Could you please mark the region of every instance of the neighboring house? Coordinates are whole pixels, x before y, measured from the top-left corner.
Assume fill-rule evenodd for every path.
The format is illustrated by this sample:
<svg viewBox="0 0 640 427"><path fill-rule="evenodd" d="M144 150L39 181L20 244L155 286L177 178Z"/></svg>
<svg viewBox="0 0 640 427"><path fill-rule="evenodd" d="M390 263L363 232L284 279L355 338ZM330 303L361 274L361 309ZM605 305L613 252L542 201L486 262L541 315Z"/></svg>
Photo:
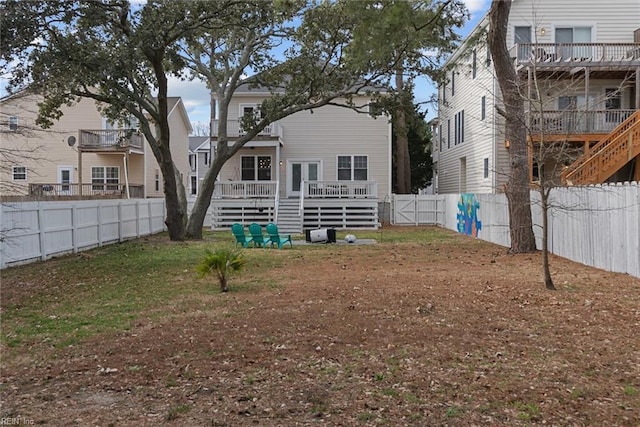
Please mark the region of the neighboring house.
<svg viewBox="0 0 640 427"><path fill-rule="evenodd" d="M539 169L554 170L559 184L584 184L611 181L640 180L640 29L640 8L637 0L613 0L605 4L599 1L551 0L514 0L511 7L507 40L525 99L526 121L529 134L529 172L532 183L539 180ZM438 193L474 192L479 193L501 192L509 173L509 143L504 136L504 120L495 109L501 106L499 85L495 78L493 64L483 35L489 24L487 15L446 62L447 81L439 87L439 107L434 152L434 181ZM558 150L563 147L562 156L553 154L540 159L540 153L550 153L549 147Z"/></svg>
<svg viewBox="0 0 640 427"><path fill-rule="evenodd" d="M24 92L1 99L0 104L3 114L10 118L2 133L2 149L22 153L30 153L19 158L11 157L12 164L2 168L2 180L12 185L3 186L2 196L32 196L36 198L69 196L82 197L163 197L163 186L161 170L146 140L137 129L137 121L131 120L127 123L111 123L102 116L93 100L85 99L70 107L64 106L62 117L45 130L34 124L41 96ZM183 102L180 98L169 98L169 118L171 137L171 149L174 162L182 173L185 186L189 175L188 152L188 137L191 127Z"/></svg>
<svg viewBox="0 0 640 427"><path fill-rule="evenodd" d="M195 197L198 193L200 187L205 175L211 164L210 137L208 136L189 136L189 162L190 170L187 193L188 197Z"/></svg>
<svg viewBox="0 0 640 427"><path fill-rule="evenodd" d="M303 111L287 117L268 126L223 166L216 183L212 205L212 224L214 228L227 227L234 222L256 222L276 221L286 232L301 232L303 228L328 227L348 228L359 227L377 228L379 224L379 203L384 203L391 192L391 125L388 116L374 116L338 106L324 106L310 111ZM270 94L262 90L241 87L235 94L230 107L227 127L229 139L233 142L242 134L240 118L247 114L259 114L259 105ZM353 100L356 105L367 106L373 101L368 96L354 96ZM218 121L212 122L213 144L217 143Z"/></svg>

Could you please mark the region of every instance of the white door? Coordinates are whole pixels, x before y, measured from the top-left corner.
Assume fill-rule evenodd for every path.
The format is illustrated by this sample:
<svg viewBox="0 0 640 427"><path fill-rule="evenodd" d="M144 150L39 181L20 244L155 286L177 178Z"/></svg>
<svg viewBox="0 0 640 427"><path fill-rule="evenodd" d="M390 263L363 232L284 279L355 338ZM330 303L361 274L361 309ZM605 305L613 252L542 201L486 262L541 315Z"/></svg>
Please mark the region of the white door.
<svg viewBox="0 0 640 427"><path fill-rule="evenodd" d="M320 161L290 161L288 171L288 196L293 197L297 197L300 195L301 183L304 179L305 182L316 181L320 180Z"/></svg>
<svg viewBox="0 0 640 427"><path fill-rule="evenodd" d="M71 195L73 192L70 184L72 184L73 180L73 167L69 166L58 166L58 183L59 184L58 194L65 195Z"/></svg>

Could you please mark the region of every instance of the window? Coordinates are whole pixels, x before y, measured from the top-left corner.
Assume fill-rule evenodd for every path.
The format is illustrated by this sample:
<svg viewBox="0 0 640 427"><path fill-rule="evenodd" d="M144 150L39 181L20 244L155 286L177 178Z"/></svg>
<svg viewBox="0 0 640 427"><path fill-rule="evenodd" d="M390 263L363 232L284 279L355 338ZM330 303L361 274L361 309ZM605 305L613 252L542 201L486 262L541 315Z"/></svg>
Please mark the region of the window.
<svg viewBox="0 0 640 427"><path fill-rule="evenodd" d="M450 148L450 144L451 140L450 135L451 137L451 126L450 119L448 119L447 122L447 148Z"/></svg>
<svg viewBox="0 0 640 427"><path fill-rule="evenodd" d="M452 97L454 96L455 92L455 71L452 71L451 74L451 93Z"/></svg>
<svg viewBox="0 0 640 427"><path fill-rule="evenodd" d="M118 120L115 122L108 118L103 117L103 126L105 130L122 129L139 129L139 120L134 116L130 115L123 119Z"/></svg>
<svg viewBox="0 0 640 427"><path fill-rule="evenodd" d="M455 115L454 120L454 145L462 144L464 141L464 109Z"/></svg>
<svg viewBox="0 0 640 427"><path fill-rule="evenodd" d="M9 130L12 131L17 131L18 129L18 117L16 116L10 116L9 119Z"/></svg>
<svg viewBox="0 0 640 427"><path fill-rule="evenodd" d="M119 188L119 167L92 167L92 189L98 191L106 190L113 191L117 191Z"/></svg>
<svg viewBox="0 0 640 427"><path fill-rule="evenodd" d="M241 156L241 179L244 181L267 181L271 180L271 156Z"/></svg>
<svg viewBox="0 0 640 427"><path fill-rule="evenodd" d="M209 154L210 153L206 152L204 154L204 165L209 165Z"/></svg>
<svg viewBox="0 0 640 427"><path fill-rule="evenodd" d="M197 155L195 154L189 154L189 164L192 170L195 170L196 166L196 161Z"/></svg>
<svg viewBox="0 0 640 427"><path fill-rule="evenodd" d="M14 166L12 172L13 181L26 181L27 177L27 171L26 167L22 166Z"/></svg>
<svg viewBox="0 0 640 427"><path fill-rule="evenodd" d="M488 158L484 158L483 163L483 176L484 178L488 178L489 176L489 160Z"/></svg>
<svg viewBox="0 0 640 427"><path fill-rule="evenodd" d="M160 173L158 169L156 169L155 174L155 191L160 191Z"/></svg>
<svg viewBox="0 0 640 427"><path fill-rule="evenodd" d="M605 108L607 111L605 117L605 121L608 123L613 123L622 122L622 116L619 111L611 111L614 110L621 110L621 93L619 89L611 88L605 88Z"/></svg>
<svg viewBox="0 0 640 427"><path fill-rule="evenodd" d="M490 49L488 45L486 45L486 56L485 63L487 67L491 65L491 53Z"/></svg>
<svg viewBox="0 0 640 427"><path fill-rule="evenodd" d="M585 44L591 43L591 27L568 27L564 28L555 28L555 43L562 45L557 47L557 54L559 54L561 58L568 58L572 57L579 58L590 58L592 55L591 46Z"/></svg>
<svg viewBox="0 0 640 427"><path fill-rule="evenodd" d="M531 54L531 45L532 41L531 36L531 26L514 26L514 44L518 45L517 48L517 54L519 59L523 59L530 58Z"/></svg>
<svg viewBox="0 0 640 427"><path fill-rule="evenodd" d="M477 52L475 48L472 52L472 78L475 79L477 74Z"/></svg>
<svg viewBox="0 0 640 427"><path fill-rule="evenodd" d="M192 195L196 195L197 191L197 178L195 175L191 175L193 176L190 176L190 185L191 188L190 193Z"/></svg>
<svg viewBox="0 0 640 427"><path fill-rule="evenodd" d="M485 120L486 116L486 96L482 96L481 99L481 120Z"/></svg>
<svg viewBox="0 0 640 427"><path fill-rule="evenodd" d="M354 156L338 156L338 165L337 170L338 180L345 180L364 181L368 180L368 160L367 156L362 156L356 155Z"/></svg>
<svg viewBox="0 0 640 427"><path fill-rule="evenodd" d="M441 86L442 94L442 102L443 104L446 103L446 85L442 85L444 86Z"/></svg>
<svg viewBox="0 0 640 427"><path fill-rule="evenodd" d="M442 125L439 125L439 148L441 152L443 148L443 140Z"/></svg>

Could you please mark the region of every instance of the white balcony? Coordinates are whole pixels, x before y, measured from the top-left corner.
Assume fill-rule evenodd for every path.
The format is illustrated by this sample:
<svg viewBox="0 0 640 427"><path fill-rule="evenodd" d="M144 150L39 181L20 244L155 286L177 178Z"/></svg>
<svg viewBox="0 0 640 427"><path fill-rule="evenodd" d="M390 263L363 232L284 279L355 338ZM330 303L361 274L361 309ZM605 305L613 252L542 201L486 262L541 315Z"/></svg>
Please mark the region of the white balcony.
<svg viewBox="0 0 640 427"><path fill-rule="evenodd" d="M227 120L227 137L234 138L242 136L246 134L246 132L243 128L239 120ZM263 136L276 138L278 137L282 137L282 130L281 126L277 123L273 123L266 126L263 130L258 133L258 136ZM216 137L219 136L219 120L213 120L212 125L212 136Z"/></svg>

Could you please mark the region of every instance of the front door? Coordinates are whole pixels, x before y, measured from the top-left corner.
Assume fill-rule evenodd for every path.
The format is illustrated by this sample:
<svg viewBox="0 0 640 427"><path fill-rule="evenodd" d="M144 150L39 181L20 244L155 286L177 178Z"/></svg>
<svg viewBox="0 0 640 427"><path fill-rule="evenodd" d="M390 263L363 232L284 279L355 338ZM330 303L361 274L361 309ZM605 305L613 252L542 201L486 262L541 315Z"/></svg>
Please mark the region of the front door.
<svg viewBox="0 0 640 427"><path fill-rule="evenodd" d="M70 184L72 183L73 179L72 175L73 171L73 167L67 166L58 166L58 184L60 184L59 189L59 194L64 195L71 195L72 193Z"/></svg>
<svg viewBox="0 0 640 427"><path fill-rule="evenodd" d="M317 181L321 179L320 174L320 161L289 161L288 184L288 197L299 197L301 188L301 182Z"/></svg>

